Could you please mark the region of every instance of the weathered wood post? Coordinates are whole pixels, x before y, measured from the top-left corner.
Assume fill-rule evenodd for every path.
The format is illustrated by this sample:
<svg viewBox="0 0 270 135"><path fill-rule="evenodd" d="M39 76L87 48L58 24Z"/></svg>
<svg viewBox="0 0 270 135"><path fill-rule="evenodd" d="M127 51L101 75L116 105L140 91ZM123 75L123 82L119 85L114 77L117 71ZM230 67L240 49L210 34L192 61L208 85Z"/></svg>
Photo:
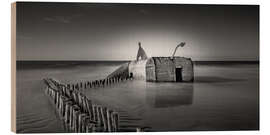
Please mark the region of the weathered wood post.
<svg viewBox="0 0 270 135"><path fill-rule="evenodd" d="M111 111L109 110L107 110L107 122L108 128L108 132L112 132L112 128L111 115Z"/></svg>
<svg viewBox="0 0 270 135"><path fill-rule="evenodd" d="M93 121L97 122L97 115L96 117L97 112L96 105L92 105L93 109Z"/></svg>
<svg viewBox="0 0 270 135"><path fill-rule="evenodd" d="M73 90L67 89L66 94L67 92L67 97L70 98L71 98L71 91Z"/></svg>
<svg viewBox="0 0 270 135"><path fill-rule="evenodd" d="M89 82L89 88L92 88L92 82Z"/></svg>
<svg viewBox="0 0 270 135"><path fill-rule="evenodd" d="M102 83L102 84L104 88L106 84L106 80L104 79L103 78Z"/></svg>
<svg viewBox="0 0 270 135"><path fill-rule="evenodd" d="M106 84L108 87L109 83L109 78L106 78Z"/></svg>
<svg viewBox="0 0 270 135"><path fill-rule="evenodd" d="M84 116L80 119L82 120L81 125L81 132L84 133L86 132L86 127L89 122L90 124L90 120L89 115L88 117L86 113L85 116Z"/></svg>
<svg viewBox="0 0 270 135"><path fill-rule="evenodd" d="M73 91L72 94L72 98L76 104L77 102L77 91Z"/></svg>
<svg viewBox="0 0 270 135"><path fill-rule="evenodd" d="M78 132L78 117L80 112L80 108L76 105L74 105L73 108L73 122L72 126L73 124L72 129L75 131L73 132Z"/></svg>
<svg viewBox="0 0 270 135"><path fill-rule="evenodd" d="M111 85L111 78L108 78L108 85Z"/></svg>
<svg viewBox="0 0 270 135"><path fill-rule="evenodd" d="M59 112L60 117L63 117L63 96L59 94L59 109L58 114Z"/></svg>
<svg viewBox="0 0 270 135"><path fill-rule="evenodd" d="M80 113L78 117L78 131L80 134L83 130L84 126L84 121L85 123L84 118L86 115L85 113Z"/></svg>
<svg viewBox="0 0 270 135"><path fill-rule="evenodd" d="M65 104L65 114L64 119L66 123L70 123L71 122L70 118L70 114L71 115L73 114L69 111L72 110L70 108L72 105L72 101L67 101Z"/></svg>
<svg viewBox="0 0 270 135"><path fill-rule="evenodd" d="M59 104L59 100L60 96L59 92L56 92L56 107L58 110L60 105Z"/></svg>
<svg viewBox="0 0 270 135"><path fill-rule="evenodd" d="M76 85L72 84L72 90L75 90L75 86Z"/></svg>
<svg viewBox="0 0 270 135"><path fill-rule="evenodd" d="M70 118L69 119L69 128L72 129L73 125L73 112L74 108L72 104L69 109L69 114Z"/></svg>
<svg viewBox="0 0 270 135"><path fill-rule="evenodd" d="M93 108L92 101L86 98L85 101L85 102L87 109L88 115L89 113L90 120L93 120L94 122L94 115Z"/></svg>
<svg viewBox="0 0 270 135"><path fill-rule="evenodd" d="M92 81L92 87L95 88L96 86L95 81Z"/></svg>
<svg viewBox="0 0 270 135"><path fill-rule="evenodd" d="M87 123L86 128L86 133L90 133L95 131L94 128L94 124L90 123Z"/></svg>
<svg viewBox="0 0 270 135"><path fill-rule="evenodd" d="M118 129L119 125L119 118L118 113L115 112L112 114L113 118L113 124L114 132L116 132L120 129Z"/></svg>
<svg viewBox="0 0 270 135"><path fill-rule="evenodd" d="M82 93L79 93L77 94L78 98L78 104L81 108L83 106L82 95Z"/></svg>
<svg viewBox="0 0 270 135"><path fill-rule="evenodd" d="M62 89L64 97L65 96L67 96L67 87L63 87Z"/></svg>
<svg viewBox="0 0 270 135"><path fill-rule="evenodd" d="M114 78L111 78L111 84L115 83L114 82L114 80L113 82Z"/></svg>
<svg viewBox="0 0 270 135"><path fill-rule="evenodd" d="M96 80L97 86L98 89L100 86L99 80Z"/></svg>
<svg viewBox="0 0 270 135"><path fill-rule="evenodd" d="M86 102L85 103L86 96L82 94L81 95L81 109L83 113L87 113L87 109Z"/></svg>
<svg viewBox="0 0 270 135"><path fill-rule="evenodd" d="M77 105L79 105L80 104L79 99L79 92L77 90L75 93L76 100L75 100Z"/></svg>
<svg viewBox="0 0 270 135"><path fill-rule="evenodd" d="M54 89L52 92L52 97L54 101L54 103L55 105L57 101L56 94L56 93Z"/></svg>
<svg viewBox="0 0 270 135"><path fill-rule="evenodd" d="M107 114L106 115L107 109L106 107L102 108L101 109L101 114L103 122L104 133L105 132L109 131L108 130L108 126L106 125L108 125L106 117L107 118L106 116Z"/></svg>
<svg viewBox="0 0 270 135"><path fill-rule="evenodd" d="M101 119L100 112L99 113L100 109L99 110L100 106L96 106L96 110L97 122L98 126L101 127L102 123Z"/></svg>
<svg viewBox="0 0 270 135"><path fill-rule="evenodd" d="M95 88L99 87L98 86L98 83L96 79L95 81Z"/></svg>

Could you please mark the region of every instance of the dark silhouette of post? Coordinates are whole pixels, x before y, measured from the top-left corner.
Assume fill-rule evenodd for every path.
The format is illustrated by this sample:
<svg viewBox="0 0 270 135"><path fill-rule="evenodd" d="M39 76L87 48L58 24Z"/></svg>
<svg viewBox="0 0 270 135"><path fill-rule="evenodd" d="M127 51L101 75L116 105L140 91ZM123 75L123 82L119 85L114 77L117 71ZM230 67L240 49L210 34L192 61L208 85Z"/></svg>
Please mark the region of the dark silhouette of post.
<svg viewBox="0 0 270 135"><path fill-rule="evenodd" d="M173 59L178 48L179 47L185 47L183 46L187 43L183 42L181 42L181 43L177 45L171 57L171 59Z"/></svg>
<svg viewBox="0 0 270 135"><path fill-rule="evenodd" d="M139 47L136 60L138 61L139 60L146 60L147 58L147 56L143 48L141 47L141 43L140 42L138 43Z"/></svg>

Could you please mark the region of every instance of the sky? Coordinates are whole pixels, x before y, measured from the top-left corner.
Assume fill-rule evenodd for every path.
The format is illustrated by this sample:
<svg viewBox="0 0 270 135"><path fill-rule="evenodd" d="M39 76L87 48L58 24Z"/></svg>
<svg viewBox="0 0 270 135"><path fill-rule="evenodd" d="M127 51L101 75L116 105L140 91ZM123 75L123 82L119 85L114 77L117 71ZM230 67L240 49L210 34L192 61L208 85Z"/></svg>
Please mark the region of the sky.
<svg viewBox="0 0 270 135"><path fill-rule="evenodd" d="M138 47L138 42L140 42L148 56L171 56L176 46L182 42L186 42L185 46L177 49L176 56L188 57L194 60L210 61L243 60L259 60L259 6L255 5L196 5L180 4L176 5L170 4L132 4L70 3L19 3L17 5L17 60L132 60L136 59Z"/></svg>

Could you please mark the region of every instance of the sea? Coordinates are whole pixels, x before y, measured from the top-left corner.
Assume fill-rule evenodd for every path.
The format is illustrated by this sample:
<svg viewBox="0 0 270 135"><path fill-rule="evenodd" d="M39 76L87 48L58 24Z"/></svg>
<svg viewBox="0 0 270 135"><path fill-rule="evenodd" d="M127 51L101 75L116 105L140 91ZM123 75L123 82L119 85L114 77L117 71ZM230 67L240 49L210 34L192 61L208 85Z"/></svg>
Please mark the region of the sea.
<svg viewBox="0 0 270 135"><path fill-rule="evenodd" d="M122 83L118 83L107 87L83 90L82 92L95 103L108 107L118 112L120 116L120 128L124 131L136 131L136 128L142 128L146 131L204 131L251 130L259 130L259 62L232 61L222 62L201 61L199 62L194 62L194 82L189 83L161 82L157 83L153 82L147 82L143 80L129 80ZM16 127L18 133L59 133L66 132L63 123L59 118L54 106L44 92L46 87L43 81L44 78L54 78L63 83L75 83L95 80L104 78L127 61L17 61L16 92Z"/></svg>

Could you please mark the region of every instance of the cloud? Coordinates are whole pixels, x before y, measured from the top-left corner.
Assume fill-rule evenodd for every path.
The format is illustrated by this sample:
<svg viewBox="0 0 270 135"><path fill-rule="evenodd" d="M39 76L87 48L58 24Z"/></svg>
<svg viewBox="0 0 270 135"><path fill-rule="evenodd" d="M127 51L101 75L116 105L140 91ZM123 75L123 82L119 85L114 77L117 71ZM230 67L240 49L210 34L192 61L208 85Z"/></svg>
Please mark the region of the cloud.
<svg viewBox="0 0 270 135"><path fill-rule="evenodd" d="M44 17L43 20L49 22L63 23L67 24L73 22L71 21L77 18L82 16L82 14L74 14L76 15L66 16L58 16Z"/></svg>

